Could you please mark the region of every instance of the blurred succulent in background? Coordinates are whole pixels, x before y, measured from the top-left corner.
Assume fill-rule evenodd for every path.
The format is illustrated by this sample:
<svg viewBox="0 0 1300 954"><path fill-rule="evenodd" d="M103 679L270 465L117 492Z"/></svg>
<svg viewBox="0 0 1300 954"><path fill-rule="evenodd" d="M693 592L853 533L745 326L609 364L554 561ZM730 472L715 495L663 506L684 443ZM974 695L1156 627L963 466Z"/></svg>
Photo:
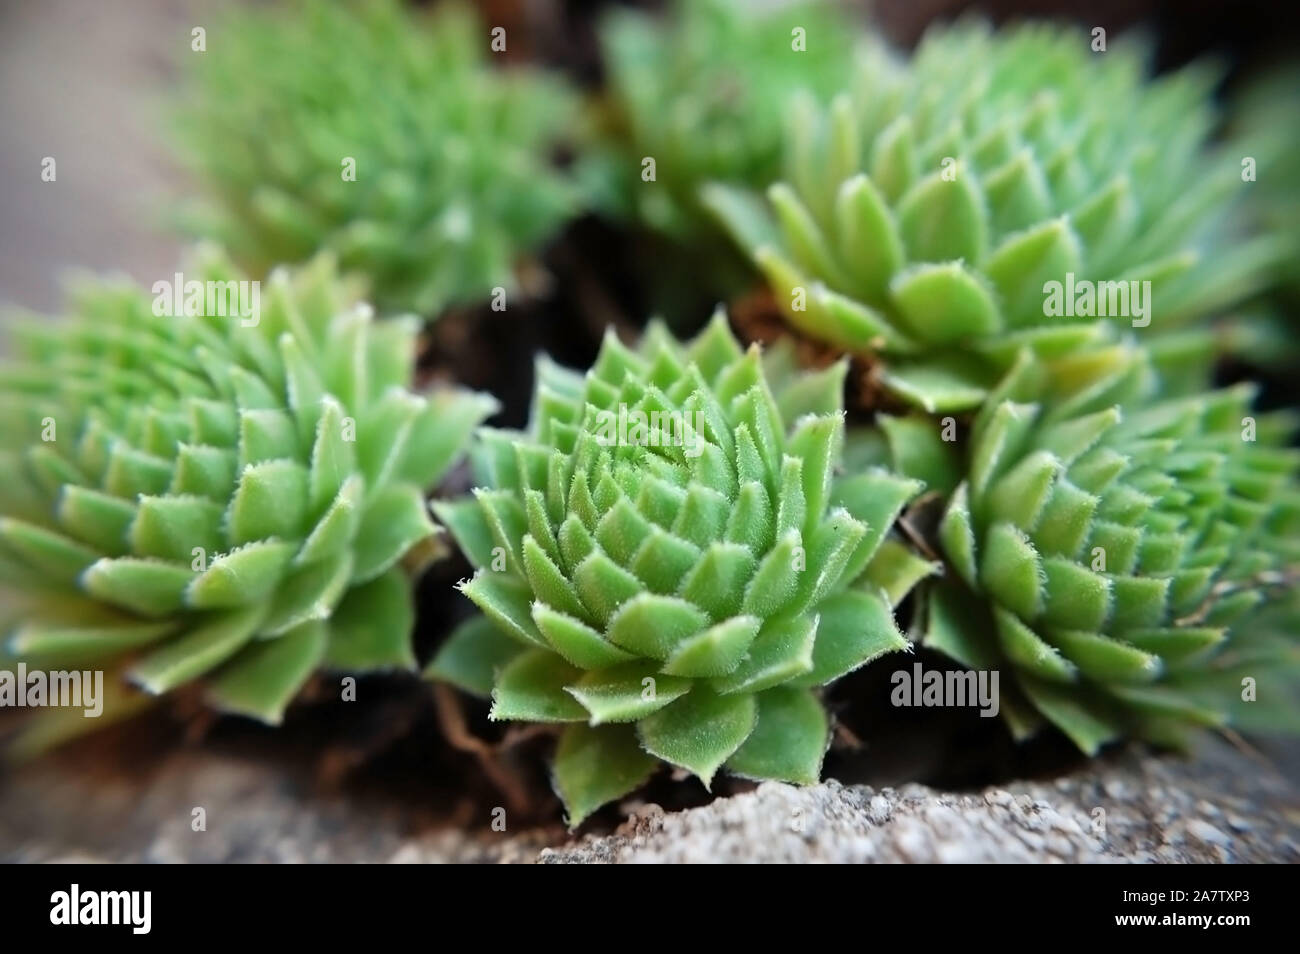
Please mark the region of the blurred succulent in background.
<svg viewBox="0 0 1300 954"><path fill-rule="evenodd" d="M620 10L610 15L604 25L602 40L611 99L602 165L604 205L681 241L713 226L698 207L697 187L714 179L762 188L779 177L785 109L792 93L801 89L823 102L840 89L851 68L856 29L834 3L817 0L758 5L738 0L678 0L667 22L640 11ZM655 181L643 181L643 161L655 159Z"/></svg>
<svg viewBox="0 0 1300 954"><path fill-rule="evenodd" d="M0 370L1 458L6 479L0 489L0 584L11 593L4 649L10 661L43 668L103 668L154 695L203 678L211 705L274 723L316 667L355 671L414 666L409 575L446 548L437 546L423 496L461 456L472 430L496 407L492 398L448 388L423 397L409 391L418 321L406 318L377 323L324 254L298 271L274 270L249 317L200 317L130 285L96 280L77 288L69 318L15 323L11 358ZM68 710L44 710L16 745L31 751L98 724ZM219 254L204 248L189 271L190 281L227 283L246 279ZM110 679L113 697L107 715L124 714L142 701Z"/></svg>
<svg viewBox="0 0 1300 954"><path fill-rule="evenodd" d="M1242 167L1242 175L1254 175L1246 187L1246 211L1257 228L1267 230L1286 245L1271 275L1269 294L1251 303L1249 309L1226 316L1217 326L1222 347L1258 367L1283 372L1300 359L1300 337L1296 315L1300 312L1300 133L1295 120L1295 90L1300 87L1300 66L1294 63L1275 67L1250 81L1234 100L1230 147Z"/></svg>
<svg viewBox="0 0 1300 954"><path fill-rule="evenodd" d="M1237 723L1276 728L1300 726L1296 692L1300 663L1294 590L1300 574L1300 451L1287 446L1294 421L1251 411L1252 389L1246 386L1175 399L1152 399L1153 376L1141 352L1119 347L1053 360L1032 359L1026 351L977 417L936 537L948 566L946 578L928 589L924 642L972 669L1003 671L1001 710L1018 737L1033 731L1045 718L1090 755L1110 739L1130 736L1178 746L1192 728ZM903 471L943 472L939 460L950 448L912 427Z"/></svg>
<svg viewBox="0 0 1300 954"><path fill-rule="evenodd" d="M720 767L745 777L814 782L829 741L829 723L815 689L886 652L907 648L891 609L933 567L887 536L896 516L921 485L877 469L837 478L843 427L843 362L817 373L796 373L789 354L777 353L766 368L757 348L742 352L720 313L698 338L684 346L655 324L634 352L609 335L586 376L540 362L532 420L526 434L483 429L474 455L483 487L472 498L434 507L478 572L461 589L484 613L456 631L430 666L429 675L493 699L493 719L564 723L554 765L554 782L574 826L596 808L642 784L661 760L691 772L708 786Z"/></svg>
<svg viewBox="0 0 1300 954"><path fill-rule="evenodd" d="M1300 256L1300 229L1297 225L1300 216L1300 140L1295 121L1295 91L1300 85L1300 65L1290 64L1275 68L1251 81L1234 101L1233 144L1241 159L1248 157L1255 160L1255 181L1260 187L1250 190L1253 209L1266 223L1290 239L1293 255ZM1289 270L1286 277L1296 281L1294 270Z"/></svg>
<svg viewBox="0 0 1300 954"><path fill-rule="evenodd" d="M1279 250L1273 239L1231 244L1226 215L1242 188L1237 161L1206 146L1216 121L1208 98L1216 76L1201 66L1147 81L1140 49L1115 43L1095 54L1083 32L1036 24L993 33L978 24L930 30L910 61L898 61L881 47L862 57L856 82L826 110L806 101L792 109L784 181L760 196L724 183L705 187L705 201L762 269L785 316L798 333L849 351L883 357L879 380L894 396L931 411L973 410L1025 345L1048 356L1064 353L1097 335L1095 321L1046 314L1046 281L1151 280L1149 337L1179 328L1253 292ZM1210 366L1208 339L1202 339L1199 367Z"/></svg>
<svg viewBox="0 0 1300 954"><path fill-rule="evenodd" d="M321 248L333 250L343 268L365 275L376 307L434 317L447 305L486 299L494 287L513 289L512 265L548 239L576 209L576 193L554 165L552 152L566 140L576 104L559 82L526 69L496 70L487 63L491 34L466 7L444 3L431 16L409 11L394 0L361 3L297 0L282 5L228 11L209 31L207 52L192 54L185 96L175 110L179 144L209 196L187 210L184 223L196 234L224 242L244 265L260 273L274 263L303 261Z"/></svg>

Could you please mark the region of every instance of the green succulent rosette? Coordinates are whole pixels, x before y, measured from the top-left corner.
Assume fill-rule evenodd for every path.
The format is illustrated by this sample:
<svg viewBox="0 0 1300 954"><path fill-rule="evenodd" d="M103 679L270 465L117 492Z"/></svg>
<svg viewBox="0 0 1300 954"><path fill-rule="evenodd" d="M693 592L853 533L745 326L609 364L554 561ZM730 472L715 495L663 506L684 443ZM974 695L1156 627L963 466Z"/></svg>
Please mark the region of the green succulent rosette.
<svg viewBox="0 0 1300 954"><path fill-rule="evenodd" d="M1246 385L1171 400L1151 393L1152 375L1141 353L1119 346L1048 362L1023 356L975 419L937 535L947 575L929 588L923 642L972 669L1001 671L1001 711L1018 737L1046 723L1056 726L1089 755L1114 738L1136 738L1181 747L1195 728L1236 724L1275 729L1300 726L1294 586L1300 572L1300 452L1288 445L1293 420L1251 410L1253 391ZM910 471L927 461L931 474L942 473L940 440L921 450L922 428L899 418L887 424L911 449Z"/></svg>
<svg viewBox="0 0 1300 954"><path fill-rule="evenodd" d="M921 484L877 469L840 477L843 362L817 373L796 372L791 354L779 351L765 363L757 347L742 351L720 313L695 340L683 345L655 324L635 352L608 335L594 366L585 375L540 362L531 422L525 433L482 430L476 453L482 486L468 499L434 506L477 571L461 590L484 612L456 631L430 666L430 675L492 699L492 719L562 724L553 777L574 826L596 808L639 786L664 761L710 782L720 768L742 776L805 783L817 780L830 728L816 689L883 653L907 648L891 609L932 568L888 536L894 519ZM641 432L615 422L647 415Z"/></svg>
<svg viewBox="0 0 1300 954"><path fill-rule="evenodd" d="M700 184L715 180L761 187L777 179L780 171L785 108L793 92L803 90L824 103L839 90L851 67L856 27L834 4L820 0L775 3L759 8L742 0L678 0L666 20L641 11L617 10L603 22L601 36L611 101L600 160L605 205L681 241L714 229L700 208L697 193ZM656 179L643 181L642 160L655 158Z"/></svg>
<svg viewBox="0 0 1300 954"><path fill-rule="evenodd" d="M931 29L909 61L879 46L862 58L856 80L827 109L805 101L791 110L784 181L768 187L766 197L722 183L706 186L704 200L761 269L790 325L803 336L873 358L881 384L899 399L933 412L975 409L1024 346L1047 356L1062 354L1095 338L1103 306L1112 320L1142 328L1174 362L1208 368L1210 341L1190 330L1195 320L1243 298L1256 288L1279 250L1273 237L1236 242L1225 216L1243 190L1236 159L1211 147L1213 71L1196 65L1151 81L1146 78L1140 49L1118 43L1094 53L1085 32L1038 24L992 32L976 24ZM1145 300L1141 314L1130 294L1133 281ZM1061 283L1054 304L1047 283Z"/></svg>
<svg viewBox="0 0 1300 954"><path fill-rule="evenodd" d="M523 68L496 69L489 63L492 35L467 6L443 3L432 15L415 12L395 1L294 0L288 4L228 11L209 30L205 52L188 53L186 95L174 109L178 148L207 191L207 199L188 206L183 223L194 235L221 240L251 271L304 260L320 249L332 250L344 268L366 275L375 307L434 317L447 306L485 300L495 287L516 289L512 266L546 242L577 209L576 192L552 160L577 118L575 98L557 80Z"/></svg>
<svg viewBox="0 0 1300 954"><path fill-rule="evenodd" d="M410 391L418 323L414 318L377 322L327 254L294 271L277 268L259 289L254 309L209 309L206 287L233 294L247 278L214 250L202 249L185 273L185 288L149 293L126 281L90 280L75 288L69 315L58 321L38 317L14 322L9 357L0 369L1 459L6 478L0 489L0 589L5 590L3 662L50 670L96 669L108 672L106 718L86 721L80 711L45 710L23 730L15 746L31 752L130 712L152 696L197 682L212 707L275 723L308 677L319 668L353 672L413 667L411 575L443 551L423 497L462 456L471 433L497 405L490 397L446 388L423 396Z"/></svg>

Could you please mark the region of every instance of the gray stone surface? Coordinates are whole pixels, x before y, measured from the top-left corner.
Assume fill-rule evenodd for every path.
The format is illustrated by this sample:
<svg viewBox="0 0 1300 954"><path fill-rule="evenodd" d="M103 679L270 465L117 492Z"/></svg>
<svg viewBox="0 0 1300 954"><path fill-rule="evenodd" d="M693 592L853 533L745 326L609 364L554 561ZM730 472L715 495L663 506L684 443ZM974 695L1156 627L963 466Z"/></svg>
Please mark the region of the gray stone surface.
<svg viewBox="0 0 1300 954"><path fill-rule="evenodd" d="M1300 862L1300 798L1293 784L1262 762L1215 741L1195 760L1160 758L1128 751L1058 780L1014 783L973 793L943 793L918 785L879 789L830 782L804 789L773 783L689 811L667 814L654 805L628 801L630 817L615 833L570 839L559 825L493 832L486 805L438 812L411 798L324 794L268 759L246 760L195 750L178 751L141 776L86 771L66 758L28 767L0 783L0 861L410 862L565 863L756 862ZM206 812L206 831L191 830L196 806Z"/></svg>
<svg viewBox="0 0 1300 954"><path fill-rule="evenodd" d="M583 862L652 863L675 862L918 862L925 863L1300 862L1300 802L1293 787L1273 770L1219 744L1195 761L1180 761L1129 754L1055 781L1014 783L969 794L941 793L919 785L879 789L828 782L805 790L768 782L752 792L671 816L647 807L611 837L589 838L565 848L543 850L541 860L548 863Z"/></svg>

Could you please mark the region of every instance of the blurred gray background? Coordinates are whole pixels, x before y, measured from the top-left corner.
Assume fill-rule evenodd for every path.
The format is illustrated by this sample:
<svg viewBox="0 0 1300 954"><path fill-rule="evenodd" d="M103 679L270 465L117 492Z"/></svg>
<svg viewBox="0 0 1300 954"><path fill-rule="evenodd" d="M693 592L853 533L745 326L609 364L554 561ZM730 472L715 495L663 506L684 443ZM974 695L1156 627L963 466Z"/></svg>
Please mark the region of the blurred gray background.
<svg viewBox="0 0 1300 954"><path fill-rule="evenodd" d="M174 57L190 54L190 30L221 0L0 0L0 211L0 302L51 311L60 303L59 276L71 264L101 271L122 270L149 282L173 269L180 243L164 227L167 200L180 192L181 178L161 142L163 100L172 82ZM57 181L41 181L41 163L46 155L56 159Z"/></svg>

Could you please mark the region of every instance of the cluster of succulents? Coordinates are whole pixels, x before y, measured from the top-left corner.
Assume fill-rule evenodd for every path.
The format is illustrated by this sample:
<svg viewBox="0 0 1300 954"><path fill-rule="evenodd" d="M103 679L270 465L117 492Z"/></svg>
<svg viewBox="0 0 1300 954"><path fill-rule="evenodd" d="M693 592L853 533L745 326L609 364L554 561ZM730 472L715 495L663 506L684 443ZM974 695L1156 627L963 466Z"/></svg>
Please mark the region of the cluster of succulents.
<svg viewBox="0 0 1300 954"><path fill-rule="evenodd" d="M1297 570L1297 460L1290 419L1253 412L1250 389L1207 391L1214 364L1207 321L1258 291L1287 250L1285 235L1243 232L1240 212L1247 189L1236 153L1212 143L1211 74L1197 66L1147 81L1139 48L1119 46L1098 53L1081 31L1034 25L994 32L976 23L933 29L908 60L879 47L862 57L852 86L825 108L795 104L784 179L760 191L718 182L703 187L703 199L753 258L794 335L864 359L882 390L910 414L879 417L875 441L895 469L922 478L943 500L944 514L929 542L944 564L944 574L926 582L912 632L962 666L1008 673L1000 710L1019 738L1050 722L1089 755L1109 740L1129 736L1178 745L1192 728L1248 718L1274 727L1294 720L1295 616L1290 594ZM1150 280L1147 314L1067 317L1046 308L1050 286ZM1243 705L1243 680L1273 682L1266 704ZM942 439L939 415L961 415L966 434Z"/></svg>
<svg viewBox="0 0 1300 954"><path fill-rule="evenodd" d="M458 588L479 611L443 635L424 675L489 700L491 719L541 724L556 734L552 779L573 826L669 766L710 786L716 775L815 782L834 733L823 687L882 656L923 645L970 669L1004 672L1000 710L1017 739L1051 725L1087 754L1124 737L1179 747L1201 726L1300 727L1300 458L1290 414L1256 411L1251 385L1214 388L1215 322L1283 276L1295 236L1249 201L1237 143L1260 143L1261 168L1280 179L1286 152L1254 125L1219 143L1213 72L1196 65L1152 80L1138 45L1097 48L1085 31L1035 25L996 31L971 23L932 30L912 55L895 53L821 0L755 11L736 0L679 3L667 21L625 11L604 24L607 94L596 98L572 182L554 169L552 148L567 137L575 102L549 77L488 69L489 30L453 6L426 20L390 2L361 6L310 2L238 14L211 33L181 125L212 199L199 227L260 276L276 262L310 262L270 271L259 320L159 313L142 290L106 282L81 288L67 322L25 322L1 378L0 584L8 607L0 665L105 665L116 675L112 707L127 715L151 696L194 683L215 708L276 722L315 670L414 669L412 577L446 548L427 506L475 571ZM635 342L608 332L590 369L576 372L540 356L525 428L483 427L497 403L483 394L412 388L418 320L374 316L357 295L428 318L485 293L578 207L617 209L694 257L708 228L724 230L751 261L746 286L784 315L783 338L769 347L741 344L721 309L688 341L651 320ZM1073 283L1151 283L1143 315L1053 314L1048 288ZM203 253L190 275L225 285L245 278L223 256ZM425 504L460 457L467 458L473 491ZM71 732L69 720L40 719L19 743L29 751ZM864 365L870 381L846 414L846 393ZM356 182L339 177L341 158L356 159Z"/></svg>
<svg viewBox="0 0 1300 954"><path fill-rule="evenodd" d="M255 308L217 318L174 309L170 292L154 296L128 282L95 281L77 288L70 315L62 323L36 317L13 326L15 350L0 372L5 482L0 491L0 571L17 617L4 645L5 653L34 667L108 667L147 694L158 695L201 679L210 705L274 723L316 668L364 671L413 667L409 575L442 552L423 499L462 455L467 435L497 406L491 397L448 388L424 396L409 390L418 324L411 320L378 321L326 254L298 269L273 272ZM221 255L202 248L188 271L195 281L235 287L248 280ZM38 719L23 747L34 748L96 723ZM122 714L133 710L132 698L122 691Z"/></svg>
<svg viewBox="0 0 1300 954"><path fill-rule="evenodd" d="M496 287L515 289L512 265L547 241L577 209L577 194L554 163L575 118L575 99L559 80L525 69L494 69L490 30L466 7L446 3L428 17L412 15L393 0L359 3L294 0L284 6L232 11L208 32L205 51L190 58L190 94L175 112L177 141L208 194L185 210L184 223L199 236L220 241L252 271L305 260L323 248L333 251L343 267L364 277L376 308L434 316L448 305L485 300Z"/></svg>

